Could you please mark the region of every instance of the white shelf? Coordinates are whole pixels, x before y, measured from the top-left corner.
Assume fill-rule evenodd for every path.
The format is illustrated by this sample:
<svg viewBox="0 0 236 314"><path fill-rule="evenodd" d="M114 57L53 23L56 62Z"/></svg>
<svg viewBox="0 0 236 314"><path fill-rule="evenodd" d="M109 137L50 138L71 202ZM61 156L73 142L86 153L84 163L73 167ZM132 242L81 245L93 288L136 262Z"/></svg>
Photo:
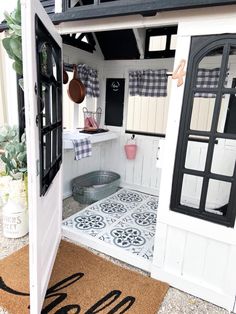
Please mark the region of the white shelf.
<svg viewBox="0 0 236 314"><path fill-rule="evenodd" d="M72 130L70 131L64 131L63 134L63 146L64 150L69 150L74 148L73 145L72 140L75 139L81 139L88 138L90 139L92 144L94 144L107 141L116 139L118 138L118 134L110 131L102 133L92 134L79 133L79 131L77 130Z"/></svg>

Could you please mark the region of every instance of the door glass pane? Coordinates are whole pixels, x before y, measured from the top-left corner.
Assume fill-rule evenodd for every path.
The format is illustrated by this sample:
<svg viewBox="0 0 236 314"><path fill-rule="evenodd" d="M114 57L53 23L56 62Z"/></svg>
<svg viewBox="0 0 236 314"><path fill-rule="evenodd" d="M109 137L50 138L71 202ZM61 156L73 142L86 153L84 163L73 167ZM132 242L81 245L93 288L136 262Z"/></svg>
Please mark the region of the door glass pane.
<svg viewBox="0 0 236 314"><path fill-rule="evenodd" d="M195 93L194 95L192 112L190 124L190 129L193 130L206 131L210 131L211 127L214 108L216 95L215 94L203 93Z"/></svg>
<svg viewBox="0 0 236 314"><path fill-rule="evenodd" d="M235 124L236 118L236 94L224 94L221 101L220 113L218 122L217 131L221 133L227 133L236 134L236 122ZM236 82L236 79L234 79L233 83L235 87Z"/></svg>
<svg viewBox="0 0 236 314"><path fill-rule="evenodd" d="M204 137L197 137L190 139L189 137L188 145L187 143L187 148L185 164L185 168L190 169L202 171L204 171L205 167L206 158L208 146L208 143L204 142L204 141L208 139Z"/></svg>
<svg viewBox="0 0 236 314"><path fill-rule="evenodd" d="M228 182L211 179L210 178L209 182L206 201L205 211L208 212L214 213L218 215L222 215L225 216L226 214L230 196L231 187L231 183Z"/></svg>
<svg viewBox="0 0 236 314"><path fill-rule="evenodd" d="M236 158L236 140L232 140L230 141L226 139L222 139L218 138L216 140L217 143L214 146L213 158L212 161L211 172L214 173L227 176L233 176Z"/></svg>
<svg viewBox="0 0 236 314"><path fill-rule="evenodd" d="M198 209L200 204L200 200L202 187L203 178L202 177L185 174L184 173L183 180L181 194L180 204L186 206Z"/></svg>
<svg viewBox="0 0 236 314"><path fill-rule="evenodd" d="M52 73L56 81L58 80L58 71L56 62L53 53L52 56L52 61L53 73Z"/></svg>

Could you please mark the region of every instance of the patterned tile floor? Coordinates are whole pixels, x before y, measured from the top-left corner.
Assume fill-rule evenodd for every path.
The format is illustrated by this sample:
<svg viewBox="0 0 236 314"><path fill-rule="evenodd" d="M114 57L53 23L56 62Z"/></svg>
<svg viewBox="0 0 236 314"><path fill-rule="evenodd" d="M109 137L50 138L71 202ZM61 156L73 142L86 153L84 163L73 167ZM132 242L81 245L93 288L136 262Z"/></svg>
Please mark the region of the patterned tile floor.
<svg viewBox="0 0 236 314"><path fill-rule="evenodd" d="M95 203L76 213L63 221L63 229L71 231L79 236L85 234L109 244L125 250L145 259L151 261L153 256L153 243L155 234L156 216L158 205L158 197L132 190L126 189L122 189L109 197Z"/></svg>

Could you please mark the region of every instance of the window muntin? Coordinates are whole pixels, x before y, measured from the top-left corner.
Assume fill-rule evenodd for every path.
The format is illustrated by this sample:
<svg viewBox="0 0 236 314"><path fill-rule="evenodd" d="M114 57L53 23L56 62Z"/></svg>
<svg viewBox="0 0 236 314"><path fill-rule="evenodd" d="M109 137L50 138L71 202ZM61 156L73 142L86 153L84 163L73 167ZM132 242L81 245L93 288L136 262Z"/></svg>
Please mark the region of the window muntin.
<svg viewBox="0 0 236 314"><path fill-rule="evenodd" d="M35 16L36 42L37 82L35 88L35 92L37 96L38 109L36 122L39 130L39 145L40 189L40 196L44 195L47 191L50 185L60 168L62 160L62 80L61 57L61 49L51 36L48 31L38 17L39 16Z"/></svg>

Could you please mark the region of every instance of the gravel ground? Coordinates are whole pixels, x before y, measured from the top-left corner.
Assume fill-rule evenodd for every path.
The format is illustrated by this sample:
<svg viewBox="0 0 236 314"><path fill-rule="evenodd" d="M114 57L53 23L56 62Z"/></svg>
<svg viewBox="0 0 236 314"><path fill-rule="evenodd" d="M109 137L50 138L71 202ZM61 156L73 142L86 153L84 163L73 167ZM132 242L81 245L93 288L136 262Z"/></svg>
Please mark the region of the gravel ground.
<svg viewBox="0 0 236 314"><path fill-rule="evenodd" d="M229 313L229 312L212 304L173 288L169 288L169 289L159 310L157 314L225 314ZM2 213L0 207L0 259L4 258L25 245L28 244L28 236L18 239L8 239L3 237L2 230ZM84 208L84 206L80 205L71 198L69 198L64 201L64 205L63 218L65 218L80 210ZM102 253L96 251L92 249L88 249L96 254L114 262L115 263L123 267L131 269L139 272L146 276L150 275L149 274L139 269L138 269L114 259ZM6 311L0 307L0 314L10 314ZM11 314L20 314L16 312ZM71 240L65 239L69 242Z"/></svg>

